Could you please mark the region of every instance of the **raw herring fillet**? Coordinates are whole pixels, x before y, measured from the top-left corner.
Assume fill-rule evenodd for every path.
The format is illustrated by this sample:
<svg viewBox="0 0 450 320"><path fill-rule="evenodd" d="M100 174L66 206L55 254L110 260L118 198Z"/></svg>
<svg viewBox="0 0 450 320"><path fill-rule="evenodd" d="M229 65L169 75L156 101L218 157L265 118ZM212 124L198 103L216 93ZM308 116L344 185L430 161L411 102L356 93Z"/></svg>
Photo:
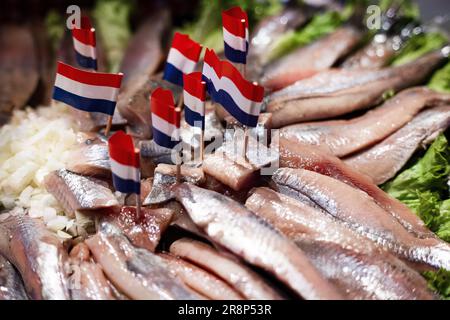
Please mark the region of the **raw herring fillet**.
<svg viewBox="0 0 450 320"><path fill-rule="evenodd" d="M138 218L136 211L136 207L128 206L124 206L119 209L106 210L104 219L116 225L127 237L134 246L154 252L163 234L166 230L171 222L173 215L173 210L162 208L151 209L153 208L142 207L140 216Z"/></svg>
<svg viewBox="0 0 450 320"><path fill-rule="evenodd" d="M450 106L438 107L422 112L418 115L408 124L381 142L370 148L344 159L349 166L372 178L375 184L381 184L394 177L399 170L404 166L414 153L418 149L430 139L448 128L450 124Z"/></svg>
<svg viewBox="0 0 450 320"><path fill-rule="evenodd" d="M351 186L359 189L370 195L379 206L388 212L393 216L413 235L420 238L436 238L436 235L427 228L421 219L404 204L383 191L368 177L355 170L338 158L327 153L316 147L308 145L294 144L287 140L281 138L279 141L280 153L280 167L301 168L317 172L334 178Z"/></svg>
<svg viewBox="0 0 450 320"><path fill-rule="evenodd" d="M291 125L281 129L280 135L285 138L295 143L299 142L318 146L338 157L342 157L363 149L376 143L393 133L413 119L416 114L424 108L446 103L450 103L450 94L441 94L425 87L418 87L405 90L390 99L381 106L368 112L362 116L348 120L335 120L302 124Z"/></svg>
<svg viewBox="0 0 450 320"><path fill-rule="evenodd" d="M366 238L359 235L337 220L321 210L267 188L256 188L247 200L246 206L299 245L322 274L346 292L347 298L354 299L435 299L434 295L428 288L425 279L418 273L394 256L379 247L373 242Z"/></svg>
<svg viewBox="0 0 450 320"><path fill-rule="evenodd" d="M67 170L84 176L93 177L111 178L111 170L109 156L108 146L107 142L100 137L94 134L79 134L77 138L79 143L75 149L71 152L71 156L69 162L66 167Z"/></svg>
<svg viewBox="0 0 450 320"><path fill-rule="evenodd" d="M105 182L94 178L86 177L62 169L49 173L45 178L44 183L46 188L58 201L63 207L67 215L71 217L75 217L75 211L91 212L91 211L119 206L119 204L116 198Z"/></svg>
<svg viewBox="0 0 450 320"><path fill-rule="evenodd" d="M53 232L49 231L42 221L38 219L33 219L28 216L14 213L5 213L0 216L0 253L14 265L22 276L28 294L31 299L40 300L44 299L49 300L65 300L71 298L70 294L67 270L68 262L68 255L62 244L61 240Z"/></svg>
<svg viewBox="0 0 450 320"><path fill-rule="evenodd" d="M340 28L307 46L299 48L285 56L268 65L265 70L260 83L265 87L271 90L278 90L288 86L299 80L310 77L319 72L329 68L342 56L346 54L358 43L362 36L362 33L352 26L348 25Z"/></svg>
<svg viewBox="0 0 450 320"><path fill-rule="evenodd" d="M185 183L175 186L176 199L183 205L195 224L205 231L211 239L232 252L240 256L249 263L260 267L271 273L305 299L339 299L343 297L337 289L324 279L310 263L301 250L278 232L264 222L253 213L240 204L223 195L191 185Z"/></svg>
<svg viewBox="0 0 450 320"><path fill-rule="evenodd" d="M159 254L159 257L166 261L170 268L183 282L187 286L201 295L209 299L218 300L242 300L243 298L240 294L222 280L210 273L180 258L167 254Z"/></svg>
<svg viewBox="0 0 450 320"><path fill-rule="evenodd" d="M24 286L23 282L20 276L16 270L10 262L0 255L0 300L27 300L28 298Z"/></svg>
<svg viewBox="0 0 450 320"><path fill-rule="evenodd" d="M303 169L297 169L281 168L273 175L272 179L276 184L292 190L308 198L317 206L339 220L345 223L354 230L379 244L386 249L409 261L430 266L436 268L450 268L450 246L445 243L434 238L420 239L410 233L389 213L377 205L375 201L366 193L333 178Z"/></svg>
<svg viewBox="0 0 450 320"><path fill-rule="evenodd" d="M270 300L281 299L281 296L274 290L257 274L241 263L230 258L219 252L208 245L202 242L186 238L182 238L172 243L170 247L170 252L175 255L179 256L215 274L230 284L247 299L260 300Z"/></svg>
<svg viewBox="0 0 450 320"><path fill-rule="evenodd" d="M87 240L86 243L91 251L97 263L101 265L105 273L112 283L122 292L133 299L168 300L174 300L178 299L187 300L198 299L199 297L189 289L171 273L166 262L160 257L144 249L135 248L121 232L118 228L111 224L102 221L99 227L97 234Z"/></svg>
<svg viewBox="0 0 450 320"><path fill-rule="evenodd" d="M254 30L251 35L247 64L247 74L250 79L255 81L258 80L263 67L269 61L269 56L277 39L283 36L283 34L304 25L307 21L311 12L307 12L306 8L286 8L279 14L265 18L255 26Z"/></svg>
<svg viewBox="0 0 450 320"><path fill-rule="evenodd" d="M267 97L267 112L273 113L272 124L275 129L291 124L339 116L375 105L382 101L384 93L391 90L395 92L419 84L425 80L431 73L448 55L447 48L429 53L413 62L399 66L385 68L378 70L333 70L322 72L310 78L298 81L292 85L274 93Z"/></svg>

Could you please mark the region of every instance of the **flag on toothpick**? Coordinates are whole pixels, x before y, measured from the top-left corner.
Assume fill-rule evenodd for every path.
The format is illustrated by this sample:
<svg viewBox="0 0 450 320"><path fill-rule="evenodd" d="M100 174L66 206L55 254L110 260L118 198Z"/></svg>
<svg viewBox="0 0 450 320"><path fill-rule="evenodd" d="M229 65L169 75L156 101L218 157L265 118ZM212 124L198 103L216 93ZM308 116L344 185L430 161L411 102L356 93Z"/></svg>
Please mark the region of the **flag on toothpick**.
<svg viewBox="0 0 450 320"><path fill-rule="evenodd" d="M151 95L152 128L153 132L153 141L160 146L172 149L180 142L180 111L175 108L173 96L171 91L160 88L157 88Z"/></svg>
<svg viewBox="0 0 450 320"><path fill-rule="evenodd" d="M202 74L202 78L206 83L206 89L210 96L213 101L218 102L216 98L217 98L218 90L220 89L214 87L214 83L218 83L220 81L219 76L221 72L221 60L217 56L213 50L206 48L203 65Z"/></svg>
<svg viewBox="0 0 450 320"><path fill-rule="evenodd" d="M53 99L67 104L77 109L89 112L98 112L113 116L123 75L121 74L100 73L81 70L58 61L57 72L54 86Z"/></svg>
<svg viewBox="0 0 450 320"><path fill-rule="evenodd" d="M122 131L119 131L110 137L108 141L110 161L114 187L117 191L129 194L133 193L136 194L140 194L140 173L139 150L135 148L131 136L126 134Z"/></svg>
<svg viewBox="0 0 450 320"><path fill-rule="evenodd" d="M78 29L75 25L72 30L72 34L74 49L75 49L76 59L80 67L88 69L97 70L97 63L96 42L95 29L91 25L90 21L88 17L81 17L81 24Z"/></svg>
<svg viewBox="0 0 450 320"><path fill-rule="evenodd" d="M176 32L174 36L165 67L163 79L180 86L183 86L183 74L187 74L193 72L199 59L202 48L202 46L191 39L187 35Z"/></svg>
<svg viewBox="0 0 450 320"><path fill-rule="evenodd" d="M185 74L183 78L183 84L184 110L186 123L193 127L197 127L204 131L205 104L206 88L206 83L202 79L202 72L193 72L195 73Z"/></svg>
<svg viewBox="0 0 450 320"><path fill-rule="evenodd" d="M213 50L206 49L203 70L203 78L207 83L207 88L208 92L214 101L221 104L229 113L245 126L250 127L256 127L261 109L261 105L264 95L264 88L245 79L236 67L229 62L220 60Z"/></svg>
<svg viewBox="0 0 450 320"><path fill-rule="evenodd" d="M239 7L234 7L222 12L223 29L224 49L225 57L229 60L234 63L246 64L246 59L248 51L249 27L247 14Z"/></svg>

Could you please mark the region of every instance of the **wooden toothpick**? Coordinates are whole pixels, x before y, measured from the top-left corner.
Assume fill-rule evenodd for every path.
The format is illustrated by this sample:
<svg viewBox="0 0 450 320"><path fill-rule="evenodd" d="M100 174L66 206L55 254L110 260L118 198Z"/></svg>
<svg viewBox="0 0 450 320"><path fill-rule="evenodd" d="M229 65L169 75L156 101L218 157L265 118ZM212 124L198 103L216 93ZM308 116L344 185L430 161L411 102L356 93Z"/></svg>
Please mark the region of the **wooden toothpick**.
<svg viewBox="0 0 450 320"><path fill-rule="evenodd" d="M109 115L108 120L105 131L105 135L107 138L109 134L112 126L113 116L110 116Z"/></svg>
<svg viewBox="0 0 450 320"><path fill-rule="evenodd" d="M181 150L177 150L176 153L177 156L176 161L176 182L177 184L181 183L181 157L180 153L182 152ZM176 113L180 113L181 111L181 107L178 107L174 109ZM182 94L178 104L182 104L183 101L182 96Z"/></svg>

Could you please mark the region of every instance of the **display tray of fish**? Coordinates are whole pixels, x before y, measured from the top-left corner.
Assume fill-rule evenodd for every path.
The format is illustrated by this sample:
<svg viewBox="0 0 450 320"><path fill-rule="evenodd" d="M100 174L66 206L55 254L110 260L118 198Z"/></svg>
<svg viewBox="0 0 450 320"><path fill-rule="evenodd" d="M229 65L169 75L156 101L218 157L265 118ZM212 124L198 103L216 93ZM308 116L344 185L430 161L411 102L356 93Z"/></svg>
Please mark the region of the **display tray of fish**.
<svg viewBox="0 0 450 320"><path fill-rule="evenodd" d="M65 0L26 7L10 0L0 14L0 300L187 300L183 312L190 315L189 304L201 306L205 300L224 300L237 305L234 300L250 300L267 309L274 300L408 300L450 300L450 28L450 2L415 0L308 1L241 0L155 1L87 0L79 6Z"/></svg>

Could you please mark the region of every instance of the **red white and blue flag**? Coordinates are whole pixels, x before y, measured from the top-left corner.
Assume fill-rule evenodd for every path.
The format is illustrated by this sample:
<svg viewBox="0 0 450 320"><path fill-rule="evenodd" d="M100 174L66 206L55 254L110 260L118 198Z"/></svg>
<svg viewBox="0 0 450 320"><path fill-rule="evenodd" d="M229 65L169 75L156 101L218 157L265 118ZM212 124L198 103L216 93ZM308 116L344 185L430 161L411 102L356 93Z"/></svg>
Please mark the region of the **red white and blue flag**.
<svg viewBox="0 0 450 320"><path fill-rule="evenodd" d="M72 34L74 49L75 49L76 59L80 67L84 68L89 69L97 70L97 63L96 42L95 29L91 25L90 21L88 17L81 17L81 24L78 29L75 25L72 30Z"/></svg>
<svg viewBox="0 0 450 320"><path fill-rule="evenodd" d="M192 127L198 127L204 130L205 105L206 91L206 83L202 79L202 72L193 72L195 73L185 74L183 78L183 90L185 121Z"/></svg>
<svg viewBox="0 0 450 320"><path fill-rule="evenodd" d="M160 88L158 88L151 95L152 128L153 132L153 139L156 144L163 147L173 149L180 141L180 111L175 109L173 96L171 91Z"/></svg>
<svg viewBox="0 0 450 320"><path fill-rule="evenodd" d="M234 7L222 12L224 48L225 57L232 62L237 63L246 64L246 59L248 51L249 30L248 18L246 12L239 7Z"/></svg>
<svg viewBox="0 0 450 320"><path fill-rule="evenodd" d="M176 32L172 42L172 46L169 52L164 72L163 78L168 81L177 85L182 86L183 84L183 74L187 74L193 72L199 59L202 48L202 46L191 39L187 35Z"/></svg>
<svg viewBox="0 0 450 320"><path fill-rule="evenodd" d="M218 102L218 97L214 95L219 91L219 88L214 87L214 83L218 83L218 77L221 73L221 61L218 57L213 50L206 48L203 65L202 74L202 78L206 83L207 92L208 92L212 100ZM213 84L213 79L215 80Z"/></svg>
<svg viewBox="0 0 450 320"><path fill-rule="evenodd" d="M139 150L135 148L131 137L122 131L119 131L110 137L108 141L110 161L114 187L117 191L130 194L131 193L140 194L140 173Z"/></svg>
<svg viewBox="0 0 450 320"><path fill-rule="evenodd" d="M221 61L212 50L207 49L205 55L203 69L203 78L207 83L207 90L213 100L219 103L234 117L242 124L249 127L256 127L258 121L258 117L260 113L261 105L264 95L264 91L263 87L248 81L243 77L237 68L227 61Z"/></svg>
<svg viewBox="0 0 450 320"><path fill-rule="evenodd" d="M58 61L57 72L54 86L53 99L59 101L63 102L77 109L90 112L98 112L113 116L120 87L123 75L119 74L100 73L81 70Z"/></svg>

